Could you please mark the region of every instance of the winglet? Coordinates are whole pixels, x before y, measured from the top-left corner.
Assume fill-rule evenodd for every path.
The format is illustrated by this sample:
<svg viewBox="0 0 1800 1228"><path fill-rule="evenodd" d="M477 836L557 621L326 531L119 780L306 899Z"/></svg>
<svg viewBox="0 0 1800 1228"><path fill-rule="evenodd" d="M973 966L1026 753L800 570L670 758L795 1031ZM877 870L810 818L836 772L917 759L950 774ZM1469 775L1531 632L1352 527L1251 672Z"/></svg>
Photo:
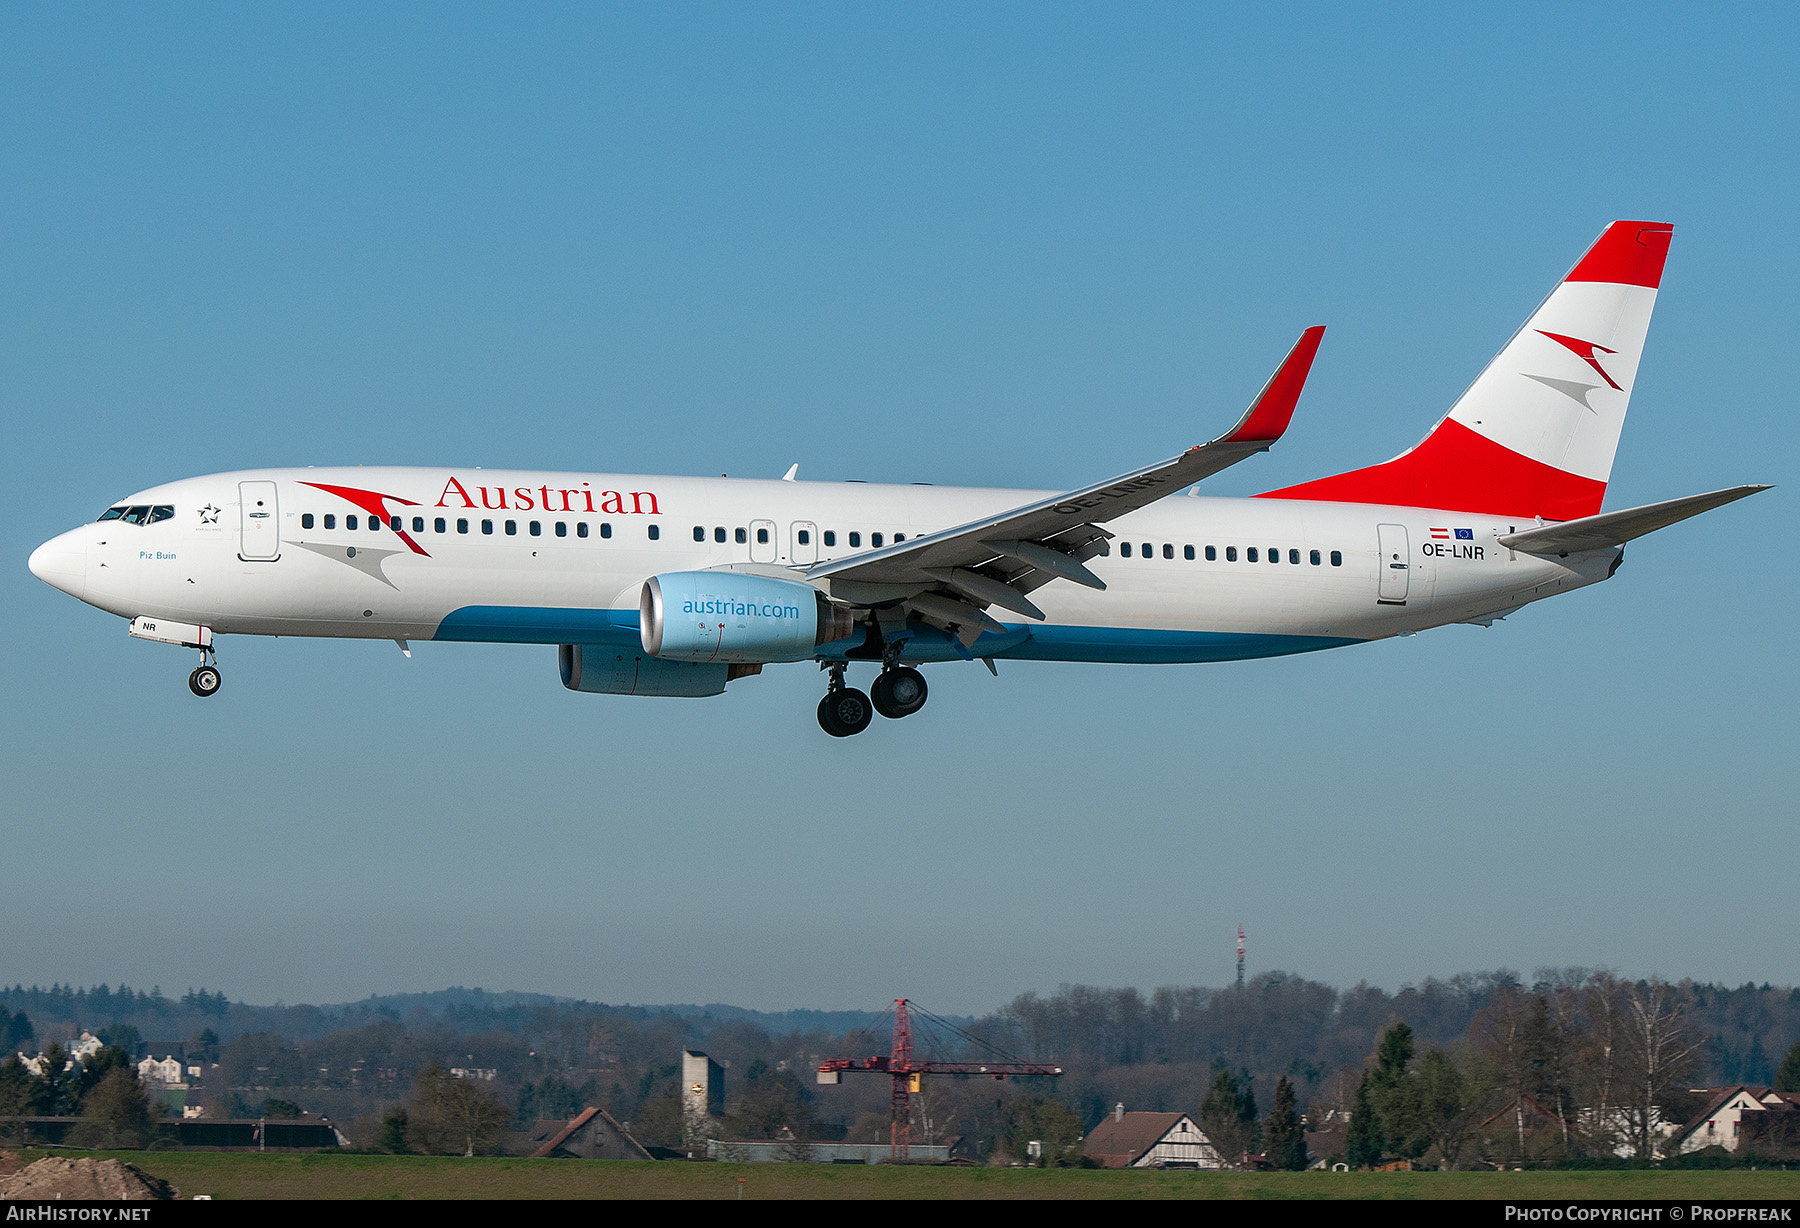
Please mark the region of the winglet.
<svg viewBox="0 0 1800 1228"><path fill-rule="evenodd" d="M1314 326L1307 329L1236 426L1218 441L1222 443L1274 442L1281 437L1289 425L1325 330L1324 326Z"/></svg>

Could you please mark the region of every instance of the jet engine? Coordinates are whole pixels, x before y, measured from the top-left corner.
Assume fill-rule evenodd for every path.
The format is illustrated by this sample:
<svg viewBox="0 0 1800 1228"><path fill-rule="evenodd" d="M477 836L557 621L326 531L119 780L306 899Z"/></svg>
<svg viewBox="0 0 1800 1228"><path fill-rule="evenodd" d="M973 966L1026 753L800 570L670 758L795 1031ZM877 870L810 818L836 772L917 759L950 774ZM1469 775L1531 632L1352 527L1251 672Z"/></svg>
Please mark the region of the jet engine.
<svg viewBox="0 0 1800 1228"><path fill-rule="evenodd" d="M852 610L834 604L815 588L793 581L731 571L695 571L660 574L645 582L640 597L640 633L644 650L655 658L688 662L731 662L756 663L811 659L819 645L847 638L855 630Z"/></svg>
<svg viewBox="0 0 1800 1228"><path fill-rule="evenodd" d="M727 664L698 664L658 659L636 650L609 645L566 645L559 645L559 665L562 682L568 689L582 692L664 697L706 697L724 692L730 668Z"/></svg>

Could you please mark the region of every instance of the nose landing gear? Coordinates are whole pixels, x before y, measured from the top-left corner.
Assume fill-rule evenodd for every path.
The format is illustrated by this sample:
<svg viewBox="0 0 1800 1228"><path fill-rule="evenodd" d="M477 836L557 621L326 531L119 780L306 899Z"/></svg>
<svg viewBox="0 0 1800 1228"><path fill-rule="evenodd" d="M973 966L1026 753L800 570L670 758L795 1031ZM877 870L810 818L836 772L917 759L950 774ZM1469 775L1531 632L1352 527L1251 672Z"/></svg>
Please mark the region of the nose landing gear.
<svg viewBox="0 0 1800 1228"><path fill-rule="evenodd" d="M201 664L191 672L188 682L191 692L198 697L207 698L217 693L222 681L220 672L216 666L216 655L212 654L206 649L202 649Z"/></svg>

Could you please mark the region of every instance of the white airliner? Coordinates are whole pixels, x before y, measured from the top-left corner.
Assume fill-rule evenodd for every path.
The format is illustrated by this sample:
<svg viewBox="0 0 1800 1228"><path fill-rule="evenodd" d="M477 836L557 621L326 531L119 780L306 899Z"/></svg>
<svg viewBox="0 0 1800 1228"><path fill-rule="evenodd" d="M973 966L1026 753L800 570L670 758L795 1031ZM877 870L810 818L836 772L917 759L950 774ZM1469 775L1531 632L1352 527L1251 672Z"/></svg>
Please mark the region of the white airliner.
<svg viewBox="0 0 1800 1228"><path fill-rule="evenodd" d="M238 634L472 641L558 645L562 683L573 690L649 696L710 696L771 663L817 660L830 679L817 719L835 737L861 732L874 711L896 719L920 710L928 694L918 664L952 661L1206 662L1300 653L1465 622L1487 625L1528 603L1610 578L1629 540L1766 488L1753 484L1605 514L1600 509L1672 233L1666 224L1615 221L1423 440L1396 460L1244 499L1165 498L1271 445L1287 428L1324 329L1308 329L1240 421L1217 439L1159 463L1068 493L780 480L736 480L452 468L262 469L181 480L135 493L32 553L31 572L60 590L130 621L130 634L200 651L189 685L199 697L217 692L216 636ZM878 666L870 696L845 684L847 664Z"/></svg>

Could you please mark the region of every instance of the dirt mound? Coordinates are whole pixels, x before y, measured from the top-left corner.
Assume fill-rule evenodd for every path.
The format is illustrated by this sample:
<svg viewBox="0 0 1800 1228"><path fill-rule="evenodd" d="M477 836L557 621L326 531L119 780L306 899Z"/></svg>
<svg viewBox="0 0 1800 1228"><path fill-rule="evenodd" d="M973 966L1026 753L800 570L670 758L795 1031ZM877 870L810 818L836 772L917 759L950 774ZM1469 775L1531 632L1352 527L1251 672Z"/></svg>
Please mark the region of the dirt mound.
<svg viewBox="0 0 1800 1228"><path fill-rule="evenodd" d="M4 1197L10 1200L52 1200L58 1198L80 1200L158 1200L176 1198L177 1191L167 1183L143 1172L134 1166L112 1159L47 1157L30 1164L7 1179L4 1186Z"/></svg>

